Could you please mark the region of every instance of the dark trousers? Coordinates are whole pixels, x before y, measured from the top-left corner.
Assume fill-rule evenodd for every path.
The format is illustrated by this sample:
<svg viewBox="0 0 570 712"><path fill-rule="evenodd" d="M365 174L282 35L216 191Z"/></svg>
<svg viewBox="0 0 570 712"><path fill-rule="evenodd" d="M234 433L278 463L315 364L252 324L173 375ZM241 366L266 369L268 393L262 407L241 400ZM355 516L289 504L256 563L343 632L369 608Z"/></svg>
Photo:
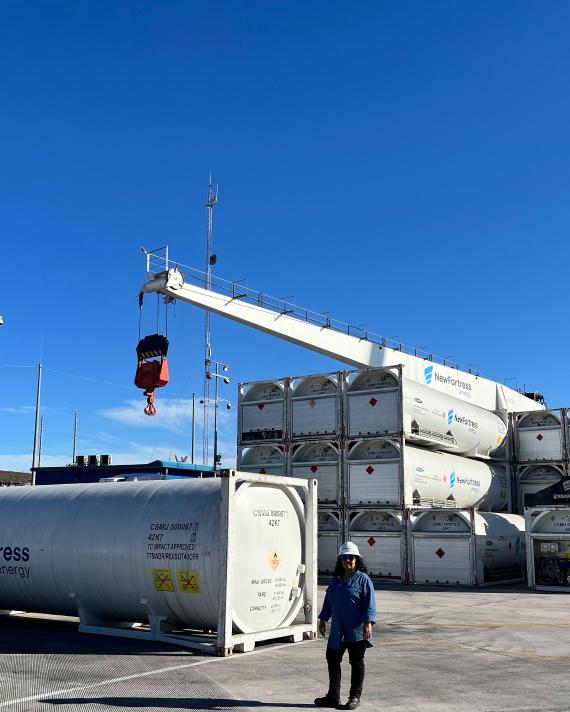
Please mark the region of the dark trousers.
<svg viewBox="0 0 570 712"><path fill-rule="evenodd" d="M328 695L336 699L340 699L341 681L341 662L345 651L348 650L349 660L351 667L351 683L349 697L361 697L365 671L364 657L367 645L367 641L364 640L351 643L342 642L340 651L327 647L326 656L328 666L329 678L329 690Z"/></svg>

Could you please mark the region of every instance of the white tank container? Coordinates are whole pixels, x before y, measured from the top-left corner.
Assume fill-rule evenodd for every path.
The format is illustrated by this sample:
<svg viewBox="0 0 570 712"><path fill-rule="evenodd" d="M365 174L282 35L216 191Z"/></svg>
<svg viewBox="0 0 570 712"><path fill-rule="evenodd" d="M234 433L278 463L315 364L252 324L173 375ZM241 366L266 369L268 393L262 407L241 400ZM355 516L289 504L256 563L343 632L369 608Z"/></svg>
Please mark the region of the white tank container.
<svg viewBox="0 0 570 712"><path fill-rule="evenodd" d="M514 418L516 458L519 463L527 463L539 461L563 461L566 457L566 450L564 432L564 414L561 409L545 411L535 411L515 414Z"/></svg>
<svg viewBox="0 0 570 712"><path fill-rule="evenodd" d="M243 444L266 440L273 441L281 441L287 439L286 426L286 405L287 379L280 380L238 384L238 442Z"/></svg>
<svg viewBox="0 0 570 712"><path fill-rule="evenodd" d="M517 476L518 502L521 510L526 507L553 506L570 503L570 478L561 466L550 464L536 464L519 467Z"/></svg>
<svg viewBox="0 0 570 712"><path fill-rule="evenodd" d="M290 470L293 477L314 478L318 481L317 495L319 503L339 503L340 496L341 451L336 443L325 441L318 441L295 445L292 449Z"/></svg>
<svg viewBox="0 0 570 712"><path fill-rule="evenodd" d="M147 621L150 612L176 627L215 629L218 623L219 596L226 582L221 580L221 550L229 532L221 517L221 478L191 480L62 485L0 489L0 518L3 532L0 553L0 608L75 616L79 611L85 620ZM232 526L247 546L233 545L234 557L228 563L233 589L231 619L234 628L244 633L271 630L292 622L303 603L297 592L304 587L304 518L302 502L292 487L243 482L235 492Z"/></svg>
<svg viewBox="0 0 570 712"><path fill-rule="evenodd" d="M306 440L324 436L329 437L339 436L341 425L341 379L338 373L292 378L289 403L290 411L290 431L292 440Z"/></svg>
<svg viewBox="0 0 570 712"><path fill-rule="evenodd" d="M238 470L246 472L251 472L259 474L267 474L279 476L284 476L287 474L286 469L286 456L283 446L277 445L263 444L265 445L255 445L251 447L241 448L238 453Z"/></svg>
<svg viewBox="0 0 570 712"><path fill-rule="evenodd" d="M524 518L518 515L501 513L432 510L413 514L411 518L410 557L412 581L418 584L439 584L473 586L492 583L497 583L519 578L526 565L524 535L525 529Z"/></svg>
<svg viewBox="0 0 570 712"><path fill-rule="evenodd" d="M331 510L319 510L318 515L318 569L319 573L328 574L332 573L335 567L342 536L341 514L337 511Z"/></svg>
<svg viewBox="0 0 570 712"><path fill-rule="evenodd" d="M501 510L508 505L508 484L506 471L499 466L467 458L406 445L402 448L397 442L386 439L357 440L349 449L347 459L348 481L348 502L351 507L362 505L390 505L394 507L408 507L419 506L468 508L473 507L490 510Z"/></svg>
<svg viewBox="0 0 570 712"><path fill-rule="evenodd" d="M542 507L540 508L530 508L526 510L528 583L531 589L570 592L570 507Z"/></svg>
<svg viewBox="0 0 570 712"><path fill-rule="evenodd" d="M383 436L403 433L407 442L466 456L484 458L497 455L506 437L507 427L503 419L494 413L405 378L401 378L395 369L373 369L347 374L346 417L348 437Z"/></svg>
<svg viewBox="0 0 570 712"><path fill-rule="evenodd" d="M403 582L405 577L406 539L406 528L403 511L399 510L368 511L357 510L350 513L349 521L349 539L357 545L367 567L370 576L377 578L397 580Z"/></svg>

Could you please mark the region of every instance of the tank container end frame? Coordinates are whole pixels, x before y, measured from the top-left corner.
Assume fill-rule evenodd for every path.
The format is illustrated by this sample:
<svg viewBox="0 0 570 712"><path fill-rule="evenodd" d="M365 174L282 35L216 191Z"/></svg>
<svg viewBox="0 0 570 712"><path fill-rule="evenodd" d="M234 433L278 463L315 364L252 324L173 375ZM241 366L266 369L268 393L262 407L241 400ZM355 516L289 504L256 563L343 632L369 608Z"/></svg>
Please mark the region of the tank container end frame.
<svg viewBox="0 0 570 712"><path fill-rule="evenodd" d="M535 532L536 526L542 519L554 513L567 513L570 518L570 507L567 505L539 506L525 509L525 527L528 588L538 591L569 593L570 587L566 586L552 586L536 583L536 571L533 545L535 541L541 541L550 542L554 539L561 541L570 542L570 531L552 532Z"/></svg>

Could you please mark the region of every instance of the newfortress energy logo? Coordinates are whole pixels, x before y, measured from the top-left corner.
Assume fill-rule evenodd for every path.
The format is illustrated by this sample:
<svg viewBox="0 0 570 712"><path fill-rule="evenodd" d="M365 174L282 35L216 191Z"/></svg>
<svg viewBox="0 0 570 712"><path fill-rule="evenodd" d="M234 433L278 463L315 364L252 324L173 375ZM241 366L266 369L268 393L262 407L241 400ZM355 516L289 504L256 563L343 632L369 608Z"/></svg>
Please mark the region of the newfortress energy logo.
<svg viewBox="0 0 570 712"><path fill-rule="evenodd" d="M449 409L447 415L447 420L448 424L452 424L454 417L454 413L453 409Z"/></svg>
<svg viewBox="0 0 570 712"><path fill-rule="evenodd" d="M424 369L424 376L426 385L430 385L435 382L445 385L448 385L462 390L469 391L473 390L471 384L461 379L448 375L443 375L436 370L432 364Z"/></svg>

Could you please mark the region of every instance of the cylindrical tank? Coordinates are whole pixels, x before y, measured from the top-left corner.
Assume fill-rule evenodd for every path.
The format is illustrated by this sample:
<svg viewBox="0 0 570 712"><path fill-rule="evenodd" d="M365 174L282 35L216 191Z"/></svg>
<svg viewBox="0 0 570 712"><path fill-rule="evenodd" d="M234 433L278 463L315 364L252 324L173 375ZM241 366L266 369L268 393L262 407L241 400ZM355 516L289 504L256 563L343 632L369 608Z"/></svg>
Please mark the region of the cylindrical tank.
<svg viewBox="0 0 570 712"><path fill-rule="evenodd" d="M486 510L501 510L508 504L507 474L503 468L468 458L406 445L402 448L393 441L382 439L359 440L350 448L348 456L349 500L350 507L365 504L378 504L397 506L452 506L460 508L477 507Z"/></svg>
<svg viewBox="0 0 570 712"><path fill-rule="evenodd" d="M240 471L250 472L260 474L268 474L282 476L286 476L286 457L283 446L264 444L240 449L237 466Z"/></svg>
<svg viewBox="0 0 570 712"><path fill-rule="evenodd" d="M487 458L500 450L507 433L506 424L497 414L440 392L405 378L400 380L391 369L371 369L349 375L347 393L347 429L349 437L377 436L403 433L406 441L461 455Z"/></svg>
<svg viewBox="0 0 570 712"><path fill-rule="evenodd" d="M527 553L528 561L529 586L541 590L556 590L568 592L570 588L570 508L565 507L530 509L526 510L529 549Z"/></svg>
<svg viewBox="0 0 570 712"><path fill-rule="evenodd" d="M146 621L150 610L174 626L210 629L217 628L220 589L221 543L228 533L221 524L221 478L180 481L127 482L111 484L82 484L0 489L0 519L3 531L0 547L0 608L76 616L78 609L98 618L125 621ZM302 504L294 489L274 483L239 483L233 502L233 530L239 535L230 569L233 580L233 628L246 633L277 628L293 621L303 601L290 594L295 587L303 588L304 517Z"/></svg>
<svg viewBox="0 0 570 712"><path fill-rule="evenodd" d="M316 478L318 482L317 496L319 502L339 503L339 491L341 464L341 455L338 443L323 441L316 441L293 446L291 458L291 476L295 477Z"/></svg>
<svg viewBox="0 0 570 712"><path fill-rule="evenodd" d="M290 407L290 434L292 439L301 440L339 436L341 427L341 381L338 373L292 378L289 401Z"/></svg>
<svg viewBox="0 0 570 712"><path fill-rule="evenodd" d="M413 579L415 583L436 583L470 585L481 584L512 577L514 572L522 572L526 566L524 517L518 515L502 513L454 511L455 512L437 510L417 513L412 517L411 538L411 552Z"/></svg>
<svg viewBox="0 0 570 712"><path fill-rule="evenodd" d="M238 413L238 441L245 444L260 441L281 441L286 439L286 404L287 380L279 380L240 384L238 391L239 396Z"/></svg>

